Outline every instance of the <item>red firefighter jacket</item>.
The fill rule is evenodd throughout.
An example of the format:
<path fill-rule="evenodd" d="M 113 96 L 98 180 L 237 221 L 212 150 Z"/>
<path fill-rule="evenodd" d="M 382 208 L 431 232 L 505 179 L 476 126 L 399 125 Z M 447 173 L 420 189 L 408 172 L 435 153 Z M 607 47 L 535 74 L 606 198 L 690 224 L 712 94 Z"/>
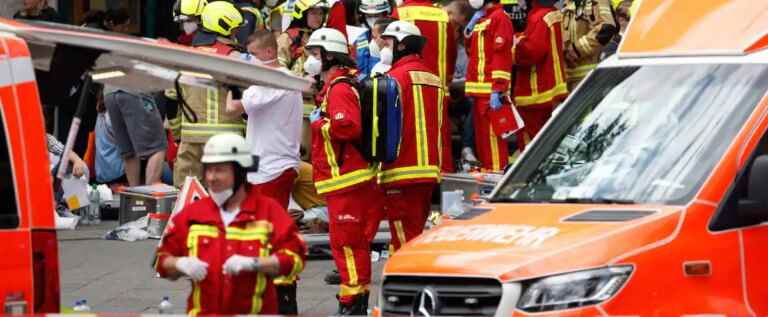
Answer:
<path fill-rule="evenodd" d="M 497 5 L 485 10 L 485 15 L 475 24 L 470 37 L 465 45 L 467 49 L 468 61 L 465 88 L 467 95 L 488 97 L 493 91 L 506 93 L 510 88 L 512 62 L 513 26 L 509 18 L 502 9 L 501 5 Z"/>
<path fill-rule="evenodd" d="M 401 89 L 400 97 L 403 109 L 403 119 L 401 144 L 398 156 L 395 162 L 381 165 L 380 181 L 384 186 L 415 183 L 436 183 L 440 178 L 441 132 L 440 126 L 445 92 L 440 78 L 432 72 L 428 68 L 418 55 L 408 55 L 396 61 L 387 74 L 396 79 Z"/>
<path fill-rule="evenodd" d="M 359 98 L 357 91 L 347 82 L 341 81 L 345 78 L 354 79 L 354 71 L 346 68 L 342 68 L 329 75 L 322 93 L 324 97 L 321 106 L 323 117 L 311 124 L 312 136 L 312 155 L 313 171 L 316 189 L 319 194 L 337 194 L 350 190 L 354 186 L 372 179 L 375 175 L 375 171 L 360 153 L 354 144 L 360 139 L 362 131 Z"/>
<path fill-rule="evenodd" d="M 414 23 L 419 29 L 426 42 L 422 52 L 422 56 L 425 64 L 431 72 L 438 75 L 442 82 L 446 86 L 451 82 L 454 71 L 457 52 L 455 33 L 455 27 L 450 21 L 448 15 L 444 9 L 434 4 L 429 0 L 406 0 L 403 4 L 394 10 L 392 14 L 393 18 Z"/>
<path fill-rule="evenodd" d="M 188 299 L 187 307 L 189 315 L 208 314 L 277 314 L 277 300 L 276 293 L 271 277 L 263 273 L 243 272 L 236 276 L 223 275 L 223 265 L 228 258 L 233 255 L 256 257 L 276 256 L 280 264 L 280 274 L 285 277 L 294 277 L 302 271 L 306 254 L 306 245 L 299 234 L 297 227 L 284 209 L 272 200 L 257 193 L 253 187 L 249 187 L 248 197 L 240 204 L 241 211 L 230 225 L 225 227 L 221 219 L 219 208 L 210 197 L 206 197 L 184 208 L 168 223 L 165 234 L 157 251 L 156 271 L 164 278 L 169 275 L 160 264 L 169 256 L 181 257 L 186 256 L 194 256 L 209 264 L 206 278 L 200 282 L 192 282 L 192 291 Z"/>
<path fill-rule="evenodd" d="M 522 38 L 513 49 L 516 66 L 516 77 L 514 95 L 516 105 L 520 107 L 542 105 L 551 105 L 564 99 L 568 95 L 563 55 L 561 21 L 562 23 L 562 15 L 552 7 L 544 7 L 535 3 L 528 16 L 528 27 L 523 35 L 517 35 Z"/>

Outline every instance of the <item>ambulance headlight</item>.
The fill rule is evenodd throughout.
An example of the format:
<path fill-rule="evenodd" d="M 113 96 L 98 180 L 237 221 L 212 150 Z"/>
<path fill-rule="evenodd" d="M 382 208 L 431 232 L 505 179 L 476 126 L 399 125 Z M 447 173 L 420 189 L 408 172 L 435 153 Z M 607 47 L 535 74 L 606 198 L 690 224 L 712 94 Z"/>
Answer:
<path fill-rule="evenodd" d="M 627 281 L 633 270 L 633 266 L 616 266 L 611 267 L 566 273 L 531 280 L 523 282 L 523 293 L 517 305 L 519 309 L 528 312 L 544 312 L 574 308 L 601 303 L 616 294 Z"/>

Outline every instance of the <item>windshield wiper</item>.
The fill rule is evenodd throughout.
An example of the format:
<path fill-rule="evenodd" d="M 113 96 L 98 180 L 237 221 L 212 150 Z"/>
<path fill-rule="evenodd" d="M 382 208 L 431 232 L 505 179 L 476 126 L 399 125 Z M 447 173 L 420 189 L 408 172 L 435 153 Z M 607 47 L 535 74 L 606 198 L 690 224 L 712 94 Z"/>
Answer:
<path fill-rule="evenodd" d="M 591 197 L 593 198 L 585 197 L 570 197 L 563 199 L 554 199 L 549 202 L 556 203 L 570 203 L 583 204 L 587 203 L 592 204 L 636 204 L 636 201 L 632 200 L 624 199 L 617 199 L 598 197 Z"/>

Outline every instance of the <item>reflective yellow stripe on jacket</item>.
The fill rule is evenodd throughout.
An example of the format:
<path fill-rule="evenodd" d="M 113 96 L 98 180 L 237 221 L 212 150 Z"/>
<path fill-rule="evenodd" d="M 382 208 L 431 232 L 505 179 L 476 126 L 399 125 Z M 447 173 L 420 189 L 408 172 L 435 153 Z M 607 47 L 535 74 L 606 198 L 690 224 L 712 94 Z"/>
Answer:
<path fill-rule="evenodd" d="M 444 85 L 447 84 L 447 37 L 449 18 L 448 14 L 441 7 L 412 6 L 408 6 L 404 7 L 398 8 L 399 19 L 408 22 L 422 21 L 437 22 L 438 28 L 438 75 L 441 81 Z"/>
<path fill-rule="evenodd" d="M 552 101 L 554 97 L 567 94 L 568 90 L 567 84 L 562 75 L 561 60 L 560 52 L 558 46 L 556 32 L 554 28 L 557 24 L 562 22 L 562 15 L 557 12 L 553 12 L 546 15 L 544 19 L 549 28 L 551 53 L 553 58 L 553 67 L 555 79 L 555 83 L 554 87 L 548 90 L 540 92 L 538 89 L 538 77 L 536 67 L 532 67 L 530 79 L 531 96 L 519 96 L 514 99 L 518 106 L 522 106 L 540 104 Z"/>
<path fill-rule="evenodd" d="M 194 224 L 190 226 L 190 228 L 187 237 L 187 247 L 189 256 L 194 257 L 198 257 L 198 253 L 199 237 L 210 237 L 214 238 L 218 237 L 219 232 L 217 226 Z M 192 307 L 189 311 L 189 316 L 197 316 L 201 310 L 201 289 L 198 282 L 193 282 L 192 301 Z"/>
<path fill-rule="evenodd" d="M 465 92 L 467 93 L 492 94 L 492 82 L 486 82 L 485 74 L 486 60 L 484 32 L 492 20 L 487 20 L 474 26 L 473 31 L 477 33 L 477 77 L 476 81 L 467 81 L 465 84 Z"/>

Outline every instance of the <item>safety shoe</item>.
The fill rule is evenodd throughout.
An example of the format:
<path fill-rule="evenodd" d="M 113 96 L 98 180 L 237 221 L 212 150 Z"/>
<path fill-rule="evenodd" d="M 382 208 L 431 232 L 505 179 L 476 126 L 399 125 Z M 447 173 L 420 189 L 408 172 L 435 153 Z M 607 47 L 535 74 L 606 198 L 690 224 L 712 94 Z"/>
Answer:
<path fill-rule="evenodd" d="M 348 305 L 344 305 L 340 301 L 338 310 L 336 315 L 339 316 L 361 316 L 359 315 L 368 316 L 368 307 L 369 293 L 365 293 L 356 297 L 352 303 Z"/>
<path fill-rule="evenodd" d="M 335 269 L 332 271 L 325 275 L 324 280 L 328 285 L 337 285 L 341 283 L 341 277 L 339 271 Z"/>

